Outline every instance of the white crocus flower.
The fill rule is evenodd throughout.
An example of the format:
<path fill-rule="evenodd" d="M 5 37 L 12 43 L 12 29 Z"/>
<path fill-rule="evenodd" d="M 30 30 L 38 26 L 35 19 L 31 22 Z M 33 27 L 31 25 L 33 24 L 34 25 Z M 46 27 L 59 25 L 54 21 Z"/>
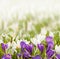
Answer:
<path fill-rule="evenodd" d="M 13 29 L 15 33 L 17 30 L 18 32 L 18 23 L 16 22 L 17 23 L 13 23 L 9 28 Z"/>
<path fill-rule="evenodd" d="M 42 35 L 40 34 L 38 35 L 34 38 L 31 39 L 31 41 L 34 45 L 38 46 L 36 45 L 39 44 L 44 40 L 45 40 L 45 35 Z"/>
<path fill-rule="evenodd" d="M 6 43 L 8 44 L 8 49 L 10 49 L 11 52 L 10 53 L 13 54 L 14 52 L 18 52 L 16 51 L 16 45 L 17 45 L 16 42 L 14 41 L 11 43 L 11 42 Z M 11 48 L 11 49 L 10 48 Z"/>
<path fill-rule="evenodd" d="M 17 40 L 16 44 L 16 48 L 20 48 L 20 40 Z"/>
<path fill-rule="evenodd" d="M 34 38 L 32 38 L 31 41 L 34 45 L 38 45 L 36 44 L 41 43 L 38 39 Z"/>
<path fill-rule="evenodd" d="M 13 40 L 11 44 L 11 42 L 6 43 L 8 44 L 8 48 L 13 47 L 11 48 L 16 48 L 16 42 L 14 41 Z"/>
<path fill-rule="evenodd" d="M 42 28 L 41 29 L 41 33 L 42 35 L 46 35 L 47 31 L 48 30 L 44 27 Z"/>
<path fill-rule="evenodd" d="M 29 32 L 32 28 L 32 22 L 30 22 L 32 21 L 28 22 L 27 29 Z"/>
<path fill-rule="evenodd" d="M 0 39 L 0 44 L 4 42 L 2 41 L 4 40 Z"/>
<path fill-rule="evenodd" d="M 49 35 L 49 36 L 54 37 L 53 31 L 52 33 L 50 30 Z"/>
<path fill-rule="evenodd" d="M 60 54 L 60 44 L 59 46 L 57 45 L 56 44 L 55 49 L 56 53 Z"/>
<path fill-rule="evenodd" d="M 8 44 L 8 50 L 11 46 L 11 42 L 6 43 Z"/>
<path fill-rule="evenodd" d="M 40 34 L 35 37 L 41 41 L 45 40 L 45 37 L 47 36 Z"/>
<path fill-rule="evenodd" d="M 17 52 L 16 49 L 16 42 L 13 42 L 12 45 L 12 50 L 14 54 L 14 51 Z"/>

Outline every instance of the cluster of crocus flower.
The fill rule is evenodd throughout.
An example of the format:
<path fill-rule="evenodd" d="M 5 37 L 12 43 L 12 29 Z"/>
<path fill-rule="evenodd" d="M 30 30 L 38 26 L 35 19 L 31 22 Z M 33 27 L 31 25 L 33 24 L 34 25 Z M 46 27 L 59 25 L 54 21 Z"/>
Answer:
<path fill-rule="evenodd" d="M 38 43 L 36 47 L 33 43 L 30 42 L 30 44 L 25 43 L 27 42 L 21 41 L 20 44 L 20 49 L 19 47 L 20 51 L 19 53 L 16 53 L 17 59 L 60 59 L 60 54 L 56 53 L 54 45 L 54 42 L 53 37 L 49 36 L 47 36 L 45 40 L 45 45 L 43 41 L 43 44 L 42 41 L 39 45 Z M 1 44 L 2 49 L 4 52 L 4 54 L 1 59 L 12 59 L 12 55 L 8 53 L 6 53 L 6 49 L 8 48 L 8 44 L 2 43 Z M 39 49 L 39 52 L 35 54 L 33 53 L 35 53 L 35 49 L 37 49 L 37 52 Z"/>
<path fill-rule="evenodd" d="M 1 59 L 11 59 L 11 54 L 7 54 L 6 51 L 7 47 L 8 49 L 8 44 L 2 43 L 1 44 L 2 49 L 4 53 L 4 54 Z"/>
<path fill-rule="evenodd" d="M 29 58 L 32 58 L 32 59 L 43 59 L 43 58 L 46 58 L 46 59 L 53 59 L 54 57 L 55 59 L 59 59 L 60 58 L 60 54 L 58 54 L 55 52 L 55 50 L 54 50 L 54 41 L 53 41 L 53 38 L 51 36 L 47 36 L 45 41 L 46 41 L 46 45 L 45 45 L 41 43 L 40 44 L 37 44 L 37 47 L 36 48 L 38 48 L 41 53 L 40 54 L 32 55 L 33 52 L 34 46 L 33 44 L 29 44 L 29 45 L 22 41 L 20 44 L 21 45 L 21 53 L 17 55 L 20 57 L 22 56 L 23 59 L 29 59 Z M 43 54 L 44 52 L 45 56 L 42 57 L 42 55 L 41 54 Z M 45 51 L 45 52 L 44 51 Z"/>

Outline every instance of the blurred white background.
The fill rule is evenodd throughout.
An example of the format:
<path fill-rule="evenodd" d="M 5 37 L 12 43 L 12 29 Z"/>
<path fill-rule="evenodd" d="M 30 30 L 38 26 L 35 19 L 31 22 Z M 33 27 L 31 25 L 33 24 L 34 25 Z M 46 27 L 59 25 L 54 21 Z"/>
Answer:
<path fill-rule="evenodd" d="M 46 14 L 50 13 L 48 14 L 55 13 L 60 14 L 60 0 L 0 0 L 0 18 L 2 18 L 4 20 L 8 20 L 9 17 L 9 20 L 12 16 L 16 17 L 17 12 L 19 14 L 19 18 L 21 18 L 24 14 L 31 13 L 34 15 L 34 13 L 37 13 L 35 12 L 40 13 L 38 12 L 43 13 L 48 13 Z"/>

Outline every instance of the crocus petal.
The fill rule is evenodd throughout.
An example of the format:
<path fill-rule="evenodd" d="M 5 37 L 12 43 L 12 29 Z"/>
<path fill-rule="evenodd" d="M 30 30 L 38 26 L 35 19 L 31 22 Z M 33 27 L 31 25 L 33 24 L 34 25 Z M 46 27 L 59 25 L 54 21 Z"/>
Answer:
<path fill-rule="evenodd" d="M 56 57 L 58 59 L 60 59 L 60 54 L 57 54 Z"/>
<path fill-rule="evenodd" d="M 47 45 L 49 48 L 53 48 L 54 46 L 54 42 L 52 37 L 51 36 L 47 36 L 46 39 Z"/>
<path fill-rule="evenodd" d="M 23 54 L 24 59 L 25 58 L 27 58 L 31 57 L 28 51 L 25 51 Z"/>
<path fill-rule="evenodd" d="M 47 43 L 52 41 L 54 39 L 50 36 L 48 36 L 47 35 L 46 40 Z"/>
<path fill-rule="evenodd" d="M 29 47 L 30 52 L 32 53 L 34 47 L 33 44 L 30 44 Z"/>
<path fill-rule="evenodd" d="M 21 47 L 21 48 L 25 48 L 26 43 L 23 41 L 20 43 Z"/>
<path fill-rule="evenodd" d="M 44 49 L 44 45 L 43 44 L 39 44 L 37 45 L 39 50 L 40 50 L 42 53 Z"/>
<path fill-rule="evenodd" d="M 49 57 L 49 58 L 53 56 L 54 52 L 51 48 L 49 51 L 48 49 L 47 53 L 46 51 L 47 57 Z"/>
<path fill-rule="evenodd" d="M 32 53 L 33 49 L 33 45 L 31 44 L 28 45 L 28 43 L 25 48 L 26 48 L 26 50 L 30 53 Z"/>
<path fill-rule="evenodd" d="M 42 58 L 38 55 L 34 56 L 36 57 L 32 57 L 32 59 L 40 59 Z"/>
<path fill-rule="evenodd" d="M 56 44 L 55 49 L 56 53 L 59 54 L 60 54 L 60 44 L 59 46 L 57 45 Z"/>
<path fill-rule="evenodd" d="M 22 51 L 20 52 L 23 52 L 25 47 L 26 47 L 26 43 L 23 41 L 22 40 L 20 44 L 21 48 Z"/>
<path fill-rule="evenodd" d="M 17 57 L 21 57 L 22 54 L 17 54 Z"/>
<path fill-rule="evenodd" d="M 8 48 L 8 44 L 1 43 L 2 49 L 4 50 Z"/>
<path fill-rule="evenodd" d="M 48 47 L 53 48 L 54 46 L 54 42 L 52 41 L 50 42 L 48 42 Z"/>
<path fill-rule="evenodd" d="M 5 54 L 7 55 L 2 56 L 2 59 L 11 59 L 11 55 L 9 54 Z"/>

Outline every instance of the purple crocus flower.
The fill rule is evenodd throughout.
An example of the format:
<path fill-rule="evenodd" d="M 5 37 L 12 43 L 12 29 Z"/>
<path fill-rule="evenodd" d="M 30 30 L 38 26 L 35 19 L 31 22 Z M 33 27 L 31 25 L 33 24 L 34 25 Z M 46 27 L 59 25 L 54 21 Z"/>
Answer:
<path fill-rule="evenodd" d="M 52 37 L 51 36 L 48 36 L 47 35 L 46 40 L 48 47 L 53 48 L 54 46 L 54 42 Z"/>
<path fill-rule="evenodd" d="M 21 46 L 21 53 L 20 53 L 23 58 L 24 59 L 30 58 L 31 57 L 30 53 L 31 54 L 33 49 L 33 45 L 31 44 L 27 44 L 23 41 L 22 40 L 20 44 Z M 20 55 L 19 54 L 19 56 L 20 56 Z"/>
<path fill-rule="evenodd" d="M 23 54 L 23 57 L 26 59 L 26 58 L 30 58 L 31 56 L 29 52 L 27 51 L 26 50 Z"/>
<path fill-rule="evenodd" d="M 47 36 L 46 39 L 46 41 L 47 43 L 53 41 L 53 38 L 51 36 Z"/>
<path fill-rule="evenodd" d="M 31 44 L 27 45 L 29 44 L 26 44 L 26 47 L 25 47 L 27 51 L 31 54 L 33 50 L 33 47 L 35 47 Z"/>
<path fill-rule="evenodd" d="M 52 41 L 47 43 L 48 47 L 53 48 L 54 46 L 54 42 Z"/>
<path fill-rule="evenodd" d="M 52 49 L 48 49 L 50 50 L 46 51 L 47 57 L 50 58 L 54 55 L 54 51 Z"/>
<path fill-rule="evenodd" d="M 1 44 L 2 48 L 4 51 L 8 48 L 8 44 L 2 43 Z"/>
<path fill-rule="evenodd" d="M 25 48 L 26 44 L 24 41 L 21 41 L 20 44 L 21 48 Z"/>
<path fill-rule="evenodd" d="M 60 54 L 56 54 L 56 58 L 59 59 L 60 59 Z"/>
<path fill-rule="evenodd" d="M 21 52 L 23 52 L 26 46 L 26 43 L 23 41 L 21 41 L 20 44 L 21 48 Z"/>
<path fill-rule="evenodd" d="M 21 57 L 23 55 L 19 53 L 18 55 L 17 53 L 17 57 Z"/>
<path fill-rule="evenodd" d="M 33 45 L 31 44 L 26 44 L 23 40 L 20 44 L 21 45 L 21 49 L 23 52 L 25 48 L 30 54 L 31 54 L 33 50 Z"/>
<path fill-rule="evenodd" d="M 44 49 L 44 45 L 43 44 L 39 44 L 37 45 L 39 50 L 40 50 L 42 53 Z"/>
<path fill-rule="evenodd" d="M 12 59 L 10 54 L 4 54 L 6 55 L 2 56 L 2 59 Z"/>
<path fill-rule="evenodd" d="M 30 58 L 32 56 L 30 54 L 27 50 L 22 53 L 18 54 L 17 53 L 17 57 L 20 57 L 18 58 L 22 57 L 24 59 Z"/>
<path fill-rule="evenodd" d="M 41 55 L 37 55 L 34 57 L 31 58 L 33 59 L 43 59 L 39 56 Z"/>

